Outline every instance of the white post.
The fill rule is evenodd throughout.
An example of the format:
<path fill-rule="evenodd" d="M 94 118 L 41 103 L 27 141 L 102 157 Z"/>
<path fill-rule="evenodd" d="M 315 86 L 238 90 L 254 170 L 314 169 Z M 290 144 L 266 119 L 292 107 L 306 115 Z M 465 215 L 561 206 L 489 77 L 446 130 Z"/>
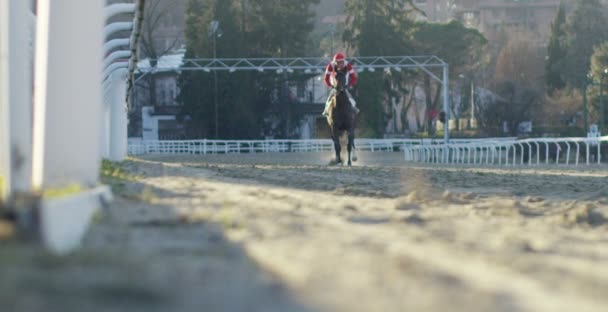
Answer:
<path fill-rule="evenodd" d="M 106 55 L 116 48 L 123 46 L 129 46 L 131 40 L 127 39 L 123 38 L 124 39 L 114 39 L 109 41 L 105 43 L 103 49 L 104 55 Z"/>
<path fill-rule="evenodd" d="M 32 72 L 33 55 L 30 51 L 30 44 L 34 34 L 30 24 L 32 18 L 31 1 L 9 0 L 11 5 L 9 51 L 10 79 L 9 83 L 10 105 L 10 133 L 11 143 L 10 147 L 11 159 L 11 187 L 13 192 L 28 193 L 31 189 L 32 109 Z"/>
<path fill-rule="evenodd" d="M 109 158 L 110 132 L 110 100 L 112 96 L 110 89 L 104 91 L 104 99 L 102 111 L 100 117 L 102 127 L 100 133 L 100 154 L 102 158 Z"/>
<path fill-rule="evenodd" d="M 448 105 L 448 101 L 449 79 L 448 73 L 449 69 L 449 65 L 446 63 L 443 68 L 443 107 L 445 114 L 444 132 L 444 136 L 445 144 L 449 144 L 449 131 L 450 111 Z"/>
<path fill-rule="evenodd" d="M 446 63 L 443 68 L 443 107 L 445 115 L 444 130 L 444 152 L 443 156 L 444 162 L 448 163 L 449 157 L 449 151 L 448 147 L 449 141 L 449 132 L 450 112 L 448 104 L 449 85 L 448 68 L 449 65 Z"/>
<path fill-rule="evenodd" d="M 105 39 L 120 31 L 128 31 L 132 30 L 133 26 L 133 22 L 117 22 L 109 24 L 104 28 Z"/>
<path fill-rule="evenodd" d="M 473 122 L 475 119 L 475 95 L 474 82 L 472 78 L 471 80 L 470 101 L 471 107 L 471 111 L 469 124 L 471 125 L 471 128 L 473 128 Z"/>
<path fill-rule="evenodd" d="M 10 148 L 7 147 L 10 145 L 9 105 L 9 60 L 9 30 L 10 2 L 6 1 L 0 1 L 0 201 L 6 198 L 10 193 L 9 184 L 10 186 Z"/>
<path fill-rule="evenodd" d="M 109 159 L 113 161 L 122 161 L 127 157 L 128 137 L 127 131 L 128 123 L 126 98 L 127 86 L 127 79 L 128 69 L 121 69 L 114 72 L 110 78 L 110 86 L 111 90 L 109 95 L 110 117 L 110 136 Z"/>
<path fill-rule="evenodd" d="M 100 136 L 101 127 L 99 117 L 102 112 L 102 93 L 101 86 L 103 31 L 104 27 L 103 10 L 104 0 L 65 0 L 61 1 L 45 0 L 38 0 L 38 14 L 35 71 L 34 130 L 33 149 L 33 186 L 38 189 L 45 187 L 60 187 L 75 183 L 85 186 L 92 186 L 97 183 L 100 161 L 98 140 Z M 76 51 L 73 44 L 77 44 Z"/>
<path fill-rule="evenodd" d="M 32 58 L 30 54 L 29 44 L 32 37 L 30 31 L 31 14 L 30 1 L 7 0 L 0 3 L 0 159 L 0 196 L 5 197 L 15 192 L 24 193 L 30 191 L 31 167 L 31 141 L 32 85 L 31 80 Z"/>
<path fill-rule="evenodd" d="M 108 6 L 104 8 L 104 19 L 107 20 L 116 15 L 124 13 L 132 13 L 135 9 L 135 4 L 129 3 L 120 3 L 116 4 L 113 4 Z"/>

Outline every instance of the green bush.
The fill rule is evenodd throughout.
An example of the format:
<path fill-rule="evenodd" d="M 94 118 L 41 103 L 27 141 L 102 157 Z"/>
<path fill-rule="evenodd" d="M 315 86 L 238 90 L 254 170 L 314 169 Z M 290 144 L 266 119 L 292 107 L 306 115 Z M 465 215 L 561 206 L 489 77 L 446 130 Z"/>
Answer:
<path fill-rule="evenodd" d="M 536 127 L 533 130 L 532 136 L 537 137 L 586 137 L 586 133 L 584 129 L 576 127 L 560 126 L 542 126 Z"/>

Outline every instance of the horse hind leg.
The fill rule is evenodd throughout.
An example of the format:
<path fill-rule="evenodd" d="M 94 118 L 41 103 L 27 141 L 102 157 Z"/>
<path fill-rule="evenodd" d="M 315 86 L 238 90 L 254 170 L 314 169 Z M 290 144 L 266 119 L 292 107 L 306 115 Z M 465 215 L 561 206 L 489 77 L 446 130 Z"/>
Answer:
<path fill-rule="evenodd" d="M 352 151 L 353 155 L 352 157 L 352 161 L 355 162 L 359 159 L 358 158 L 356 154 L 355 135 L 355 130 L 357 126 L 358 120 L 358 114 L 354 112 L 353 116 L 351 128 L 349 132 L 349 138 L 352 143 Z"/>
<path fill-rule="evenodd" d="M 359 159 L 358 158 L 356 154 L 356 149 L 354 137 L 354 132 L 352 135 L 352 161 L 355 162 Z"/>

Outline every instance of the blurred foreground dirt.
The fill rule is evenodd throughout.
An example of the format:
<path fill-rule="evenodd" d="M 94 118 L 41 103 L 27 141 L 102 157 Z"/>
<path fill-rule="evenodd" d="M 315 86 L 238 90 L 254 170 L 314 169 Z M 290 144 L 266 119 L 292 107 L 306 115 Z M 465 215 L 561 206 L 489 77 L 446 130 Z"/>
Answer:
<path fill-rule="evenodd" d="M 52 257 L 27 244 L 9 241 L 0 248 L 0 307 L 10 311 L 607 311 L 608 303 L 608 167 L 578 169 L 554 168 L 461 168 L 434 166 L 406 166 L 400 153 L 360 153 L 360 162 L 353 167 L 327 167 L 328 153 L 170 157 L 150 157 L 128 161 L 125 168 L 142 178 L 117 187 L 118 199 L 95 221 L 82 250 L 66 257 Z"/>

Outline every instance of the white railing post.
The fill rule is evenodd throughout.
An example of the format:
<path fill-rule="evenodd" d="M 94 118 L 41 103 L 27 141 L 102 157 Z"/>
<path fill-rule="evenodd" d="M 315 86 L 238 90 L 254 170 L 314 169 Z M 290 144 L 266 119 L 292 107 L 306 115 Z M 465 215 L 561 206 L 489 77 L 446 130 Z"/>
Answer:
<path fill-rule="evenodd" d="M 104 8 L 104 20 L 108 20 L 109 19 L 115 15 L 126 13 L 130 13 L 134 12 L 135 8 L 135 4 L 129 3 L 116 3 L 118 4 L 113 4 L 108 6 Z"/>
<path fill-rule="evenodd" d="M 104 143 L 103 156 L 115 161 L 121 161 L 127 157 L 128 143 L 127 129 L 128 125 L 128 105 L 127 86 L 129 75 L 127 69 L 138 51 L 132 47 L 138 40 L 132 34 L 130 39 L 126 38 L 113 39 L 105 43 L 103 47 L 105 58 L 103 62 L 103 71 L 102 75 L 106 89 L 105 100 L 105 115 L 107 119 L 104 123 Z M 142 5 L 141 0 L 136 3 L 122 3 L 109 5 L 104 8 L 104 21 L 106 22 L 116 15 L 127 13 L 137 15 L 138 6 Z M 133 22 L 118 22 L 109 24 L 104 27 L 104 34 L 106 40 L 116 32 L 123 30 L 132 30 L 134 25 L 138 25 L 139 20 L 135 17 Z M 176 147 L 170 146 L 161 146 L 160 148 L 168 148 L 173 151 Z M 111 50 L 122 47 L 115 51 Z"/>
<path fill-rule="evenodd" d="M 55 252 L 65 252 L 78 246 L 92 215 L 102 202 L 111 199 L 108 187 L 97 187 L 100 163 L 100 151 L 99 140 L 101 128 L 100 117 L 102 110 L 102 84 L 103 6 L 104 0 L 65 0 L 61 1 L 47 0 L 37 0 L 37 9 L 34 107 L 33 112 L 32 185 L 35 192 L 48 188 L 63 188 L 74 184 L 84 190 L 76 194 L 55 199 L 43 199 L 40 204 L 40 231 L 45 244 Z M 77 146 L 77 150 L 66 157 L 66 152 Z"/>
<path fill-rule="evenodd" d="M 98 179 L 99 149 L 97 141 L 101 127 L 99 120 L 102 106 L 101 69 L 103 34 L 103 0 L 67 0 L 61 1 L 39 0 L 38 5 L 38 18 L 36 48 L 36 89 L 34 105 L 33 182 L 35 188 L 65 186 L 66 183 L 82 183 L 86 185 L 94 185 Z M 73 146 L 78 146 L 78 152 L 69 157 L 65 157 L 65 152 Z M 74 43 L 78 43 L 78 53 L 74 53 Z M 65 118 L 72 115 L 76 118 Z"/>
<path fill-rule="evenodd" d="M 602 160 L 602 149 L 601 151 L 600 147 L 602 144 L 601 140 L 600 142 L 597 142 L 597 163 L 598 165 L 601 164 Z"/>
<path fill-rule="evenodd" d="M 33 58 L 31 44 L 33 45 L 33 27 L 32 22 L 34 18 L 31 11 L 30 1 L 20 1 L 4 0 L 0 6 L 0 128 L 0 177 L 4 190 L 0 189 L 0 193 L 8 196 L 9 191 L 19 193 L 26 193 L 31 191 L 32 131 L 32 66 Z"/>
<path fill-rule="evenodd" d="M 127 69 L 122 69 L 111 74 L 110 81 L 112 89 L 110 107 L 110 132 L 109 159 L 113 161 L 121 161 L 127 158 L 128 135 L 127 131 L 128 125 L 126 94 Z"/>
<path fill-rule="evenodd" d="M 444 140 L 446 145 L 449 141 L 449 130 L 450 112 L 448 103 L 449 77 L 448 73 L 449 71 L 449 67 L 447 63 L 443 67 L 442 91 L 443 95 L 443 107 L 445 115 L 444 132 Z"/>
<path fill-rule="evenodd" d="M 108 41 L 104 44 L 103 49 L 104 55 L 107 55 L 113 50 L 120 47 L 128 47 L 130 43 L 130 40 L 125 38 L 121 38 L 123 39 L 115 39 Z"/>
<path fill-rule="evenodd" d="M 118 32 L 123 31 L 128 31 L 132 30 L 133 26 L 133 22 L 116 22 L 114 23 L 108 24 L 104 29 L 105 38 L 107 38 Z"/>
<path fill-rule="evenodd" d="M 7 1 L 0 1 L 0 202 L 5 199 L 10 195 L 10 183 L 11 179 L 10 174 L 11 169 L 10 162 L 10 127 L 10 110 L 9 106 L 10 100 L 10 61 L 9 57 L 10 20 L 10 4 L 13 2 Z"/>

